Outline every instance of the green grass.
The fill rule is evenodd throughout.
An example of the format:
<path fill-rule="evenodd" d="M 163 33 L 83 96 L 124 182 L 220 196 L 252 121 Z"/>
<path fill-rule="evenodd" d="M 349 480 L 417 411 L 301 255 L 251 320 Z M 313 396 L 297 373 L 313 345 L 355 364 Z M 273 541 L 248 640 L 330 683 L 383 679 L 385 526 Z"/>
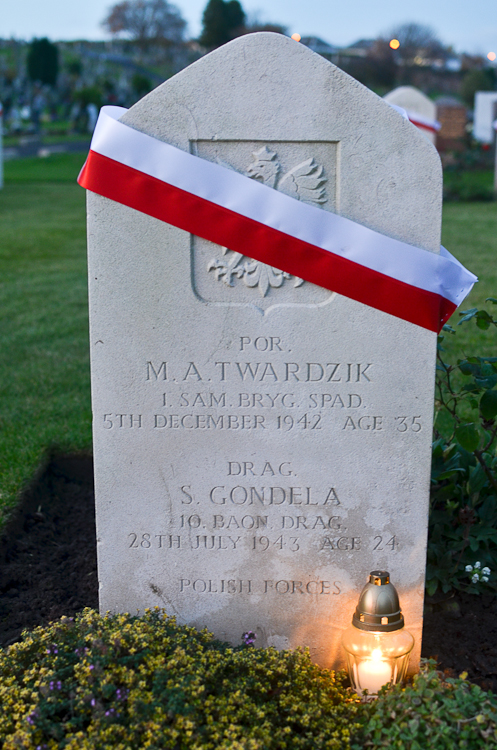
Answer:
<path fill-rule="evenodd" d="M 76 185 L 75 180 L 84 160 L 84 154 L 57 154 L 44 159 L 36 158 L 9 161 L 5 165 L 5 187 L 0 197 L 0 525 L 3 512 L 14 505 L 20 490 L 29 481 L 52 446 L 72 451 L 91 449 L 91 434 L 84 191 Z M 481 279 L 463 307 L 482 306 L 487 296 L 497 296 L 497 203 L 446 203 L 444 210 L 443 244 Z M 450 337 L 451 359 L 464 354 L 495 355 L 491 334 L 479 331 L 474 324 L 458 327 L 457 337 Z"/>
<path fill-rule="evenodd" d="M 27 139 L 36 138 L 43 145 L 79 142 L 87 140 L 89 145 L 91 138 L 91 134 L 87 133 L 83 133 L 65 132 L 69 129 L 69 125 L 65 130 L 62 126 L 57 129 L 45 129 L 44 132 L 38 135 L 32 134 L 25 134 L 4 136 L 3 141 L 4 147 L 19 147 Z"/>
<path fill-rule="evenodd" d="M 486 307 L 497 316 L 497 306 L 484 302 L 487 297 L 497 297 L 497 203 L 489 202 L 453 203 L 444 204 L 442 243 L 461 263 L 478 276 L 479 280 L 460 308 L 462 311 L 474 307 Z M 457 335 L 448 337 L 453 358 L 470 355 L 485 356 L 497 356 L 495 332 L 493 328 L 489 332 L 482 331 L 472 322 L 457 326 L 460 317 L 457 311 L 448 322 L 457 329 Z"/>
<path fill-rule="evenodd" d="M 91 417 L 89 391 L 89 367 L 85 219 L 85 193 L 74 181 L 84 158 L 78 154 L 8 162 L 5 171 L 6 186 L 0 194 L 0 502 L 5 510 L 13 505 L 20 490 L 30 479 L 50 448 L 54 446 L 69 450 L 83 450 L 91 448 Z"/>
<path fill-rule="evenodd" d="M 46 158 L 34 157 L 7 161 L 4 166 L 4 176 L 7 192 L 9 187 L 12 183 L 29 182 L 66 182 L 74 185 L 78 174 L 84 162 L 86 155 L 82 153 L 63 153 L 61 154 L 52 154 Z"/>

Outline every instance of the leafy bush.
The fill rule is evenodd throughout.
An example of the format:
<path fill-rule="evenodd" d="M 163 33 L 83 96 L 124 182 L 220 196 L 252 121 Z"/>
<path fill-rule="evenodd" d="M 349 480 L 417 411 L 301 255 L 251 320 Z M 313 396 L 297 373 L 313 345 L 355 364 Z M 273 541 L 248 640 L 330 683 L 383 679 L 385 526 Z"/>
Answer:
<path fill-rule="evenodd" d="M 366 747 L 371 750 L 388 747 L 394 750 L 425 750 L 430 747 L 439 750 L 452 750 L 456 748 L 468 748 L 477 750 L 497 747 L 497 697 L 460 678 L 443 681 L 434 669 L 434 662 L 427 662 L 411 684 L 406 687 L 398 685 L 391 689 L 383 689 L 378 700 L 365 706 L 362 728 L 353 737 L 352 750 L 361 750 Z"/>
<path fill-rule="evenodd" d="M 0 655 L 0 743 L 5 750 L 24 748 L 50 750 L 153 748 L 159 750 L 255 750 L 321 748 L 336 750 L 350 748 L 350 733 L 358 730 L 357 718 L 362 710 L 357 697 L 343 687 L 343 676 L 316 667 L 304 651 L 278 652 L 274 649 L 234 648 L 214 640 L 210 633 L 178 625 L 159 610 L 149 611 L 142 617 L 99 615 L 88 609 L 75 619 L 65 618 L 45 628 L 37 628 Z"/>
<path fill-rule="evenodd" d="M 102 93 L 101 89 L 97 85 L 92 85 L 81 89 L 76 92 L 74 96 L 75 100 L 81 104 L 84 107 L 91 103 L 96 105 L 99 110 L 102 105 Z"/>
<path fill-rule="evenodd" d="M 427 595 L 463 588 L 471 593 L 478 593 L 484 585 L 497 590 L 491 576 L 489 583 L 483 581 L 469 569 L 477 562 L 493 571 L 497 570 L 497 463 L 496 448 L 497 426 L 497 357 L 468 357 L 450 365 L 445 358 L 445 338 L 456 333 L 453 328 L 445 325 L 443 334 L 439 337 L 436 388 L 436 414 L 433 450 L 431 505 L 429 527 L 427 578 Z M 481 330 L 495 331 L 497 322 L 488 311 L 475 308 L 461 313 L 459 324 L 474 321 Z M 496 304 L 497 298 L 487 298 L 489 302 Z"/>
<path fill-rule="evenodd" d="M 411 685 L 383 689 L 375 702 L 364 703 L 344 685 L 344 677 L 313 665 L 307 652 L 255 649 L 247 645 L 234 648 L 214 640 L 210 633 L 179 625 L 159 610 L 149 611 L 142 617 L 100 615 L 88 608 L 74 620 L 68 617 L 24 635 L 21 641 L 0 652 L 0 736 L 3 750 L 127 750 L 133 748 L 160 750 L 289 750 L 299 749 L 360 750 L 365 747 L 375 750 L 386 747 L 417 750 L 460 747 L 497 748 L 497 698 L 460 678 L 443 682 L 431 662 L 425 663 Z M 248 632 L 244 643 L 253 641 Z"/>
<path fill-rule="evenodd" d="M 490 201 L 494 199 L 493 182 L 493 170 L 488 168 L 486 169 L 449 167 L 444 170 L 444 200 L 459 201 Z"/>
<path fill-rule="evenodd" d="M 485 70 L 472 70 L 467 72 L 462 79 L 460 93 L 463 100 L 470 108 L 474 108 L 475 95 L 477 91 L 493 91 L 495 86 L 495 75 L 494 70 L 489 68 Z"/>
<path fill-rule="evenodd" d="M 463 150 L 444 153 L 443 192 L 444 200 L 455 201 L 488 201 L 494 199 L 494 156 L 493 149 L 487 144 L 482 144 L 472 140 Z"/>

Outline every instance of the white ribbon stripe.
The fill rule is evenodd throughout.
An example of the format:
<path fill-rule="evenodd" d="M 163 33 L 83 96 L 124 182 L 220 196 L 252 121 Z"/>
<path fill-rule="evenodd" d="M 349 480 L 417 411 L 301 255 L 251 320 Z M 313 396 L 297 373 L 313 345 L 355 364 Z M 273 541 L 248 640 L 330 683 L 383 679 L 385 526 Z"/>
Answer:
<path fill-rule="evenodd" d="M 442 296 L 458 306 L 478 279 L 444 249 L 440 255 L 386 236 L 348 219 L 301 202 L 236 172 L 183 151 L 136 130 L 120 122 L 118 118 L 128 110 L 109 106 L 102 108 L 91 144 L 91 150 L 176 187 L 296 238 L 408 284 Z"/>

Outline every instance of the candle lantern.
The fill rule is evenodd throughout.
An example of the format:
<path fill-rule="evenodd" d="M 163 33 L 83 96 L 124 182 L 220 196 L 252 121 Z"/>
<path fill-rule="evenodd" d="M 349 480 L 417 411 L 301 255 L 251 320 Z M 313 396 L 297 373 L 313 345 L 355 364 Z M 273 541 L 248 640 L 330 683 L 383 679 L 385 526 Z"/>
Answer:
<path fill-rule="evenodd" d="M 401 611 L 397 592 L 387 571 L 373 571 L 359 598 L 358 604 L 352 619 L 352 624 L 342 635 L 342 644 L 346 653 L 349 676 L 354 689 L 361 695 L 367 690 L 369 695 L 377 695 L 382 686 L 399 682 L 405 677 L 409 660 L 409 656 L 414 644 L 414 638 L 404 627 L 404 618 Z"/>

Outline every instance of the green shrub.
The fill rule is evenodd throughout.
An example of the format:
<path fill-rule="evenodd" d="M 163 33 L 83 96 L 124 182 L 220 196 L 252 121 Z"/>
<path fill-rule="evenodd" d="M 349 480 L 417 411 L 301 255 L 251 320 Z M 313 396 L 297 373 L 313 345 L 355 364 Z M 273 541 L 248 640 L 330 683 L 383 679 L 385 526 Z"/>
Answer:
<path fill-rule="evenodd" d="M 489 201 L 494 200 L 494 194 L 493 185 L 494 175 L 492 169 L 470 169 L 456 167 L 444 169 L 444 200 L 457 201 Z"/>
<path fill-rule="evenodd" d="M 265 750 L 289 748 L 342 750 L 350 747 L 350 733 L 359 729 L 356 718 L 362 710 L 356 696 L 343 686 L 343 676 L 316 667 L 304 651 L 278 652 L 274 649 L 234 648 L 214 640 L 208 632 L 181 626 L 158 610 L 148 611 L 142 618 L 127 615 L 103 616 L 87 609 L 74 620 L 67 618 L 25 634 L 20 642 L 0 652 L 0 737 L 4 750 L 45 748 L 49 750 L 153 748 L 159 750 Z"/>
<path fill-rule="evenodd" d="M 443 681 L 433 669 L 434 662 L 428 662 L 418 675 L 414 677 L 413 684 L 406 687 L 398 686 L 383 691 L 378 699 L 365 707 L 362 728 L 353 736 L 352 750 L 390 748 L 394 750 L 425 750 L 430 747 L 439 750 L 453 750 L 457 748 L 477 750 L 497 747 L 497 697 L 460 678 Z"/>
<path fill-rule="evenodd" d="M 157 608 L 141 617 L 100 615 L 88 609 L 74 619 L 67 618 L 23 634 L 22 640 L 0 653 L 0 740 L 3 750 L 143 750 L 292 750 L 297 749 L 360 750 L 365 747 L 375 750 L 386 747 L 410 750 L 466 748 L 497 748 L 497 698 L 460 678 L 444 682 L 434 670 L 434 662 L 425 663 L 411 685 L 382 690 L 376 702 L 364 703 L 345 686 L 344 676 L 314 666 L 307 652 L 230 646 L 215 640 L 210 633 L 179 625 Z"/>
<path fill-rule="evenodd" d="M 427 565 L 427 594 L 432 595 L 438 592 L 447 593 L 454 589 L 464 589 L 471 593 L 479 593 L 484 585 L 497 591 L 495 580 L 497 561 L 497 357 L 467 357 L 452 365 L 447 361 L 446 338 L 456 332 L 449 326 L 445 326 L 443 334 L 439 336 L 436 387 L 436 414 L 433 449 L 431 500 Z M 495 333 L 497 322 L 488 311 L 474 308 L 461 313 L 460 325 L 475 322 L 480 330 Z M 474 570 L 469 570 L 478 561 L 480 568 L 487 567 L 494 573 L 486 583 Z M 488 297 L 487 302 L 497 303 L 497 299 Z"/>
<path fill-rule="evenodd" d="M 474 69 L 467 72 L 464 76 L 461 83 L 460 93 L 463 100 L 468 107 L 473 108 L 474 106 L 475 95 L 477 91 L 493 91 L 495 86 L 495 74 L 493 69 L 480 70 Z"/>

